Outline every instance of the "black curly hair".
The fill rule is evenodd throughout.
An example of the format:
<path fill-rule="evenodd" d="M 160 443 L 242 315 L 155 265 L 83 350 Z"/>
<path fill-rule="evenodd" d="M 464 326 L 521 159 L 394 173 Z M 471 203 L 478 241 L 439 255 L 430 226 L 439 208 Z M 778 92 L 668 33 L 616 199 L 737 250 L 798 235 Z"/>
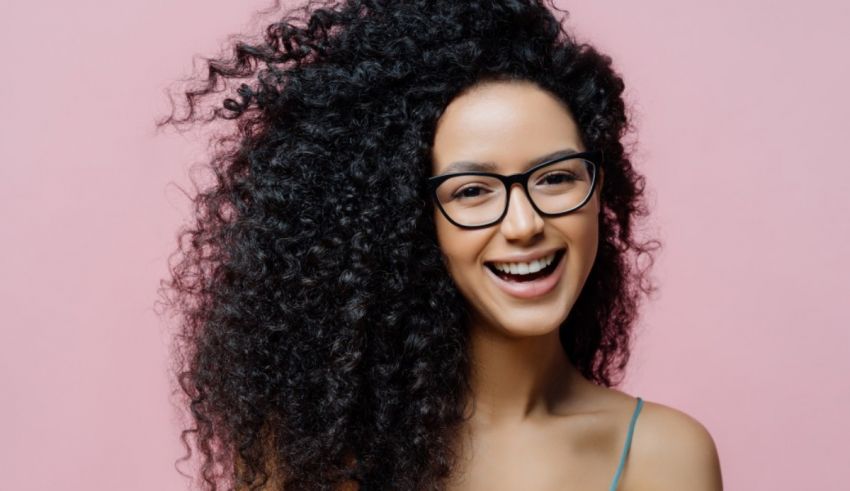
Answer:
<path fill-rule="evenodd" d="M 205 489 L 334 489 L 357 482 L 362 490 L 442 489 L 455 468 L 455 445 L 470 387 L 466 305 L 441 260 L 427 187 L 436 122 L 450 101 L 468 88 L 488 80 L 527 80 L 556 95 L 571 109 L 586 147 L 604 152 L 599 248 L 592 270 L 559 335 L 567 357 L 587 379 L 608 387 L 619 384 L 629 356 L 631 334 L 642 296 L 656 289 L 647 278 L 657 240 L 639 242 L 634 233 L 635 219 L 648 213 L 644 198 L 644 178 L 633 168 L 622 141 L 631 128 L 622 96 L 624 84 L 608 56 L 568 34 L 545 0 L 352 0 L 312 2 L 286 11 L 257 38 L 231 38 L 232 54 L 206 60 L 208 75 L 182 91 L 189 111 L 180 118 L 173 112 L 156 123 L 158 127 L 233 120 L 229 130 L 214 136 L 215 151 L 208 165 L 216 181 L 193 196 L 193 224 L 180 231 L 168 279 L 161 283 L 165 307 L 178 313 L 181 321 L 173 348 L 175 374 L 193 422 L 181 435 L 190 459 L 192 436 L 203 459 L 199 474 Z M 234 91 L 207 115 L 199 114 L 204 102 L 222 91 Z"/>

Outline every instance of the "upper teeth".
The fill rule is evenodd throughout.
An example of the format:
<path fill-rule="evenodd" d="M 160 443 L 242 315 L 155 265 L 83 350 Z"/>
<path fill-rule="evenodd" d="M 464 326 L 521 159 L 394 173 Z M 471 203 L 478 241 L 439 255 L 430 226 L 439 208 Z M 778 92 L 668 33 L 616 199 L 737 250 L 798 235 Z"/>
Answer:
<path fill-rule="evenodd" d="M 492 263 L 496 269 L 506 273 L 523 275 L 526 274 L 536 273 L 551 264 L 555 257 L 554 253 L 546 257 L 526 263 Z"/>

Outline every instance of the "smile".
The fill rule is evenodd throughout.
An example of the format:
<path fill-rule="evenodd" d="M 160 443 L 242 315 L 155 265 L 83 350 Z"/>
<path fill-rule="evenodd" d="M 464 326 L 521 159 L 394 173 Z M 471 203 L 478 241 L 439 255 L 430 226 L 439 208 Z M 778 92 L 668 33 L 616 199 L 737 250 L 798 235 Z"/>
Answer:
<path fill-rule="evenodd" d="M 550 256 L 526 263 L 500 263 L 488 262 L 484 264 L 488 275 L 501 290 L 514 297 L 526 299 L 544 295 L 553 289 L 557 284 L 564 270 L 564 257 L 567 250 L 561 249 Z"/>

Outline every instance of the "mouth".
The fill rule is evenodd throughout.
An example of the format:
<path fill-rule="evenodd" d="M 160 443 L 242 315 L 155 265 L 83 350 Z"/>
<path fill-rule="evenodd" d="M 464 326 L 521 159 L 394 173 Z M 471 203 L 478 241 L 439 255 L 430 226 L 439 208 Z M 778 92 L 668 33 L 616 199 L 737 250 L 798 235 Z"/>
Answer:
<path fill-rule="evenodd" d="M 535 262 L 524 264 L 497 264 L 490 262 L 484 263 L 486 269 L 489 273 L 488 275 L 501 290 L 510 295 L 520 298 L 533 298 L 546 294 L 555 287 L 563 273 L 566 249 L 560 249 L 554 254 L 554 258 L 544 266 L 539 262 Z"/>

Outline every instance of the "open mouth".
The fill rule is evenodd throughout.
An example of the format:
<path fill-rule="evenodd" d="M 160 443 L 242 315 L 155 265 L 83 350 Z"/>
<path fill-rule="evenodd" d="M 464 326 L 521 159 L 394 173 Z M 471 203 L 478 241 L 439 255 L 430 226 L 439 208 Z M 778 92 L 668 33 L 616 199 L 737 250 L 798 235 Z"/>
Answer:
<path fill-rule="evenodd" d="M 565 255 L 566 249 L 560 249 L 555 254 L 555 256 L 551 263 L 539 271 L 533 273 L 519 274 L 509 273 L 496 268 L 493 263 L 485 262 L 485 266 L 493 272 L 497 276 L 505 281 L 521 283 L 534 281 L 548 276 L 555 271 Z"/>

